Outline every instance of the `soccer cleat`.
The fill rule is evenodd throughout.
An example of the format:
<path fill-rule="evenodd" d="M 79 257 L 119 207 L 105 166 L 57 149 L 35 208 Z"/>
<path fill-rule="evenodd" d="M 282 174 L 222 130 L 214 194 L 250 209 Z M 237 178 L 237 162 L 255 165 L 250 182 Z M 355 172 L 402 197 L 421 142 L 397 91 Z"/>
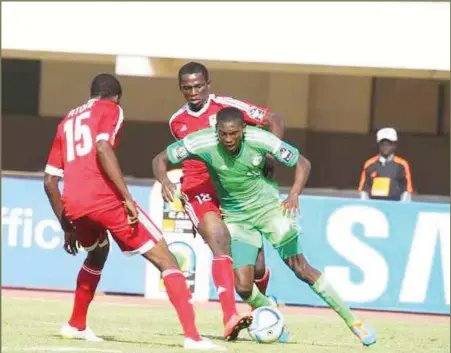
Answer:
<path fill-rule="evenodd" d="M 284 325 L 283 330 L 279 338 L 278 337 L 278 342 L 281 343 L 287 343 L 289 338 L 289 333 L 288 333 L 286 325 Z"/>
<path fill-rule="evenodd" d="M 184 343 L 184 349 L 192 350 L 211 351 L 224 351 L 228 350 L 224 347 L 214 344 L 211 340 L 204 338 L 203 337 L 200 341 L 196 341 L 190 338 L 186 337 Z"/>
<path fill-rule="evenodd" d="M 369 346 L 376 343 L 376 334 L 374 330 L 366 324 L 360 321 L 358 321 L 353 324 L 352 324 L 350 328 L 355 335 L 360 339 L 361 343 L 365 346 Z"/>
<path fill-rule="evenodd" d="M 251 325 L 253 317 L 251 313 L 235 313 L 229 320 L 225 325 L 224 338 L 228 341 L 235 341 L 237 338 L 241 330 L 247 328 Z"/>
<path fill-rule="evenodd" d="M 63 338 L 70 339 L 77 339 L 84 340 L 92 342 L 99 342 L 103 341 L 103 339 L 99 337 L 96 336 L 92 330 L 88 327 L 87 326 L 85 330 L 78 330 L 78 329 L 71 326 L 67 323 L 65 324 L 64 324 L 60 330 L 60 334 Z"/>

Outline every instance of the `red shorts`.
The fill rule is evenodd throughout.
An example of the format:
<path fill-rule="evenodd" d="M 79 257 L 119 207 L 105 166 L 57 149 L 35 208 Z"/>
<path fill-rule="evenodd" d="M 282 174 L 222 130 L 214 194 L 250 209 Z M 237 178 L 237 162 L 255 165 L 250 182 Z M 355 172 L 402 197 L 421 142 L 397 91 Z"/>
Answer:
<path fill-rule="evenodd" d="M 76 231 L 77 239 L 82 247 L 87 251 L 91 251 L 98 246 L 102 247 L 108 244 L 107 231 L 111 233 L 112 237 L 116 242 L 125 255 L 129 255 L 144 254 L 163 238 L 162 232 L 152 221 L 144 211 L 138 207 L 139 214 L 137 223 L 133 227 L 128 224 L 126 212 L 124 207 L 120 206 L 112 209 L 94 212 L 73 221 Z"/>
<path fill-rule="evenodd" d="M 213 185 L 202 185 L 202 187 L 191 189 L 185 192 L 182 189 L 182 199 L 186 214 L 187 214 L 196 229 L 198 229 L 199 224 L 202 219 L 207 212 L 213 212 L 217 214 L 221 217 L 220 206 L 219 201 L 216 195 L 216 191 Z"/>

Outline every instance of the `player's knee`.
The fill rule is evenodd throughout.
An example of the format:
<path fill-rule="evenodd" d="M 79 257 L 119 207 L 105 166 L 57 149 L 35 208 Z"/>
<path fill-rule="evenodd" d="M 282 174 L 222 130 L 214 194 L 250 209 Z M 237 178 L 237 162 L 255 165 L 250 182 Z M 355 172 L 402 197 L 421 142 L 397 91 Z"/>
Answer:
<path fill-rule="evenodd" d="M 252 291 L 253 283 L 236 282 L 235 285 L 235 289 L 239 296 L 244 300 L 245 300 L 251 297 L 252 293 Z"/>
<path fill-rule="evenodd" d="M 287 260 L 289 266 L 293 271 L 298 278 L 303 281 L 310 284 L 314 283 L 313 278 L 315 274 L 313 270 L 314 270 L 307 261 L 302 255 L 297 255 L 292 257 Z"/>
<path fill-rule="evenodd" d="M 219 217 L 215 215 L 210 217 L 204 217 L 199 227 L 199 230 L 203 238 L 207 243 L 212 251 L 214 256 L 226 255 L 230 255 L 230 236 L 227 227 Z"/>
<path fill-rule="evenodd" d="M 92 266 L 101 269 L 103 269 L 104 265 L 105 264 L 108 257 L 109 251 L 109 246 L 110 246 L 108 241 L 107 239 L 104 243 L 100 244 L 94 249 L 89 252 L 88 252 L 86 260 L 87 263 Z"/>
<path fill-rule="evenodd" d="M 266 271 L 266 267 L 264 258 L 263 251 L 260 251 L 257 257 L 257 261 L 254 269 L 255 279 L 260 279 L 264 277 Z"/>
<path fill-rule="evenodd" d="M 150 261 L 158 270 L 162 272 L 166 270 L 175 268 L 179 268 L 177 261 L 173 254 L 170 251 L 165 240 L 160 240 L 154 247 L 147 252 L 143 254 L 143 257 Z"/>

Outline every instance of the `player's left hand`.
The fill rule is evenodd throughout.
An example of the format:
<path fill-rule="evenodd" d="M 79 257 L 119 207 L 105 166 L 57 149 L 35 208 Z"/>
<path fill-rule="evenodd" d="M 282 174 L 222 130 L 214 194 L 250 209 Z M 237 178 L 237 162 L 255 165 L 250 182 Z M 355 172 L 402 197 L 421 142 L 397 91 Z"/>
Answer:
<path fill-rule="evenodd" d="M 296 216 L 294 215 L 299 215 L 299 207 L 298 196 L 296 195 L 289 195 L 287 199 L 281 203 L 281 206 L 283 210 L 285 215 Z"/>

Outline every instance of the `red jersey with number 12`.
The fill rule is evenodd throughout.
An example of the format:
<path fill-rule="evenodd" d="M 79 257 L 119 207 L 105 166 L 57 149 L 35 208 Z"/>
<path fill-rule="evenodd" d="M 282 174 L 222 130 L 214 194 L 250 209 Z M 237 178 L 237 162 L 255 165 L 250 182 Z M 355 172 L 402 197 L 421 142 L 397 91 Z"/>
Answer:
<path fill-rule="evenodd" d="M 221 108 L 230 107 L 234 107 L 240 109 L 243 113 L 246 124 L 261 126 L 265 124 L 265 119 L 268 109 L 228 97 L 214 95 L 210 94 L 205 105 L 197 112 L 191 110 L 187 103 L 172 116 L 169 123 L 171 132 L 176 139 L 182 139 L 189 134 L 207 128 L 212 127 L 216 125 L 216 115 Z M 182 166 L 183 175 L 182 184 L 182 190 L 187 191 L 200 185 L 210 182 L 210 178 L 207 167 L 204 162 L 196 159 L 184 160 Z"/>
<path fill-rule="evenodd" d="M 105 176 L 97 159 L 96 142 L 102 140 L 108 141 L 113 148 L 117 147 L 120 134 L 122 130 L 124 117 L 121 107 L 111 100 L 92 99 L 84 104 L 71 110 L 62 120 L 59 125 L 49 154 L 45 171 L 46 173 L 64 178 L 62 198 L 66 215 L 71 219 L 76 219 L 95 211 L 112 208 L 122 203 L 122 199 L 116 190 L 114 184 Z"/>

